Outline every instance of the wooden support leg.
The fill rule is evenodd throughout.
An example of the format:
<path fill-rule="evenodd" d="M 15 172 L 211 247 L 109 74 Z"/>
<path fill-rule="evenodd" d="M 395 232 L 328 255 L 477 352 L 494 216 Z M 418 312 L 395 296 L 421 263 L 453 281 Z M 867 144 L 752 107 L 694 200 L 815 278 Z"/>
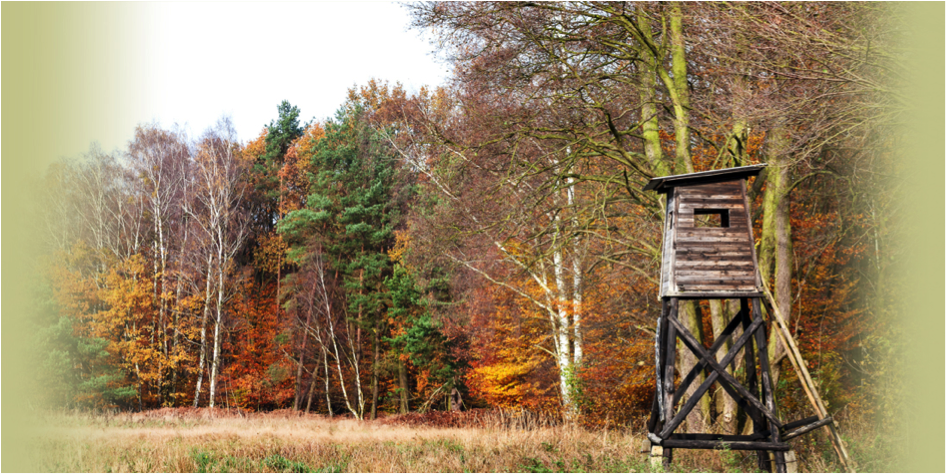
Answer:
<path fill-rule="evenodd" d="M 753 347 L 753 343 L 749 342 L 745 345 L 744 360 L 744 364 L 746 375 L 745 386 L 753 396 L 758 396 L 758 381 L 756 377 L 756 364 L 755 351 Z M 757 434 L 767 429 L 761 424 L 767 424 L 762 418 L 756 409 L 748 405 L 745 409 L 753 423 L 753 432 Z M 750 317 L 749 302 L 747 298 L 741 298 L 740 301 L 742 321 L 744 331 L 748 331 L 755 313 Z M 771 470 L 767 451 L 757 451 L 758 467 L 762 472 L 770 472 Z M 763 345 L 762 350 L 765 349 Z"/>
<path fill-rule="evenodd" d="M 673 419 L 674 412 L 673 408 L 674 382 L 674 369 L 676 353 L 676 329 L 673 324 L 669 324 L 669 320 L 677 318 L 679 303 L 678 298 L 671 298 L 669 302 L 669 311 L 665 320 L 666 326 L 666 337 L 663 344 L 665 356 L 665 361 L 662 392 L 664 403 L 664 420 L 668 421 Z M 669 469 L 672 462 L 672 448 L 663 448 L 664 468 Z"/>
<path fill-rule="evenodd" d="M 756 332 L 757 347 L 759 347 L 759 360 L 761 376 L 763 397 L 763 402 L 769 410 L 777 415 L 774 397 L 774 388 L 771 382 L 771 373 L 768 358 L 766 337 L 764 324 Z M 785 473 L 786 471 L 785 457 L 783 452 L 774 452 L 776 472 Z M 761 318 L 761 303 L 759 298 L 753 298 L 752 305 L 753 318 Z M 780 432 L 779 428 L 767 422 L 767 424 L 772 434 L 772 442 L 780 442 Z"/>
<path fill-rule="evenodd" d="M 667 318 L 670 308 L 669 300 L 664 299 L 662 302 L 662 309 L 661 314 L 657 322 L 657 328 L 655 338 L 655 389 L 653 402 L 650 417 L 647 424 L 647 430 L 651 433 L 659 433 L 665 423 L 665 415 L 664 384 L 662 383 L 666 364 L 666 358 Z M 660 454 L 654 454 L 662 458 L 662 450 Z"/>
<path fill-rule="evenodd" d="M 654 394 L 650 416 L 647 423 L 647 428 L 648 432 L 653 433 L 657 433 L 661 428 L 662 423 L 660 421 L 660 407 L 658 402 L 658 398 L 660 395 L 659 387 Z"/>
<path fill-rule="evenodd" d="M 699 373 L 709 366 L 707 362 L 701 359 L 680 382 L 674 394 L 674 403 L 678 402 L 683 396 L 687 387 L 694 381 Z M 735 316 L 716 339 L 708 352 L 715 355 L 731 337 L 735 330 L 741 323 L 741 319 Z M 733 340 L 731 346 L 737 344 Z M 707 377 L 711 376 L 711 373 L 707 372 Z"/>

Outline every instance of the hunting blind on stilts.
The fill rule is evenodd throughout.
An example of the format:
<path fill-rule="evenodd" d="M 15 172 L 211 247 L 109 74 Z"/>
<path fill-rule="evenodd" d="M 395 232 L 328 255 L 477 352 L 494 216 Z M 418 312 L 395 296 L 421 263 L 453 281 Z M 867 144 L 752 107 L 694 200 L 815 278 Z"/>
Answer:
<path fill-rule="evenodd" d="M 773 396 L 761 300 L 766 294 L 756 258 L 745 180 L 759 174 L 767 165 L 761 164 L 727 169 L 655 178 L 643 188 L 667 195 L 659 293 L 663 307 L 656 330 L 656 391 L 648 428 L 648 437 L 656 451 L 661 451 L 665 468 L 670 466 L 674 448 L 757 450 L 760 469 L 771 470 L 769 452 L 773 453 L 776 472 L 786 471 L 785 452 L 792 448 L 785 441 L 833 422 L 824 414 L 785 424 L 779 419 Z M 733 435 L 674 432 L 715 382 L 743 408 L 753 424 L 753 433 L 749 435 Z M 708 350 L 678 318 L 678 309 L 684 300 L 739 299 L 740 309 Z M 678 338 L 699 360 L 686 374 L 679 374 L 679 384 L 675 384 L 676 342 Z M 738 381 L 726 367 L 735 367 L 740 351 L 744 360 L 745 374 L 744 381 Z M 741 326 L 742 332 L 722 359 L 717 361 L 716 354 Z M 681 404 L 682 398 L 701 372 L 707 372 L 704 382 Z"/>

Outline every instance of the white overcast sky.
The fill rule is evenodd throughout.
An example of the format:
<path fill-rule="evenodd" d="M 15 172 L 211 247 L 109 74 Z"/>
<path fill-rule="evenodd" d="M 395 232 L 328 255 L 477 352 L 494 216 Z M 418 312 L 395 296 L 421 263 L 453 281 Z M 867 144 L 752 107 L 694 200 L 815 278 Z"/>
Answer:
<path fill-rule="evenodd" d="M 410 18 L 405 6 L 390 2 L 248 3 L 213 3 L 147 3 L 146 31 L 142 31 L 147 41 L 147 106 L 137 113 L 137 123 L 155 120 L 167 128 L 176 123 L 186 124 L 192 135 L 198 135 L 224 114 L 231 116 L 242 141 L 246 142 L 258 136 L 263 127 L 277 117 L 277 106 L 283 99 L 300 108 L 302 122 L 330 117 L 342 103 L 348 88 L 364 84 L 371 78 L 401 82 L 409 91 L 441 84 L 448 76 L 448 66 L 436 59 L 432 53 L 434 48 L 420 31 L 408 29 Z"/>

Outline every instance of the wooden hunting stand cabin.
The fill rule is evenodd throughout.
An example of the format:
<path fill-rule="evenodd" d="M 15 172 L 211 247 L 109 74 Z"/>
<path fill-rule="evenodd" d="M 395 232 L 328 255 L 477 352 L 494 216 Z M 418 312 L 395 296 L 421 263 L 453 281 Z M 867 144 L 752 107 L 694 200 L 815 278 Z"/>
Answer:
<path fill-rule="evenodd" d="M 655 452 L 662 451 L 664 467 L 670 467 L 674 448 L 754 450 L 758 452 L 760 469 L 771 470 L 769 452 L 773 452 L 776 472 L 786 471 L 785 452 L 791 450 L 787 440 L 830 423 L 832 418 L 816 416 L 785 424 L 779 419 L 774 402 L 767 351 L 766 334 L 761 308 L 764 289 L 758 267 L 746 189 L 746 179 L 759 174 L 766 164 L 655 178 L 643 188 L 666 195 L 666 210 L 662 252 L 660 287 L 662 310 L 657 326 L 656 355 L 656 392 L 648 427 L 648 435 Z M 754 433 L 750 435 L 674 433 L 713 383 L 717 383 L 742 407 L 753 422 Z M 677 318 L 681 300 L 739 299 L 742 306 L 708 350 Z M 675 384 L 674 364 L 677 338 L 699 359 L 697 364 Z M 744 348 L 745 383 L 740 382 L 725 370 Z M 708 373 L 704 381 L 678 410 L 674 409 L 700 372 Z M 722 360 L 717 360 L 716 354 L 740 325 L 743 331 Z"/>

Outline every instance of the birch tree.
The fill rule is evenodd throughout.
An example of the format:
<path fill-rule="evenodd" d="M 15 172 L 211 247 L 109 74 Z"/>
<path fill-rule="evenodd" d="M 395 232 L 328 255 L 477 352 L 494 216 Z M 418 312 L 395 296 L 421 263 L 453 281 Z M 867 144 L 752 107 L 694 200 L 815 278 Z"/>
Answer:
<path fill-rule="evenodd" d="M 158 312 L 151 337 L 157 339 L 163 359 L 160 380 L 162 398 L 166 398 L 171 392 L 169 375 L 174 369 L 169 356 L 176 348 L 171 345 L 176 340 L 170 336 L 172 331 L 168 316 L 169 306 L 172 296 L 169 281 L 170 272 L 169 261 L 179 248 L 177 229 L 181 221 L 181 199 L 184 177 L 180 163 L 188 161 L 190 152 L 183 132 L 163 130 L 155 124 L 138 126 L 128 152 L 131 168 L 141 183 L 145 206 L 151 220 L 151 247 L 153 270 L 153 300 Z"/>
<path fill-rule="evenodd" d="M 247 237 L 247 216 L 241 207 L 245 190 L 244 174 L 248 168 L 242 159 L 241 148 L 236 138 L 236 132 L 228 118 L 219 120 L 215 127 L 205 132 L 197 146 L 194 162 L 193 200 L 195 204 L 189 211 L 195 223 L 203 233 L 209 250 L 206 254 L 207 274 L 204 313 L 204 321 L 211 315 L 213 326 L 212 347 L 209 357 L 209 407 L 214 407 L 220 368 L 222 339 L 225 328 L 225 306 L 232 284 L 229 280 L 232 271 L 233 259 Z M 206 350 L 206 322 L 203 321 L 201 333 L 202 355 Z M 200 392 L 201 379 L 199 374 L 196 391 L 195 404 Z"/>

